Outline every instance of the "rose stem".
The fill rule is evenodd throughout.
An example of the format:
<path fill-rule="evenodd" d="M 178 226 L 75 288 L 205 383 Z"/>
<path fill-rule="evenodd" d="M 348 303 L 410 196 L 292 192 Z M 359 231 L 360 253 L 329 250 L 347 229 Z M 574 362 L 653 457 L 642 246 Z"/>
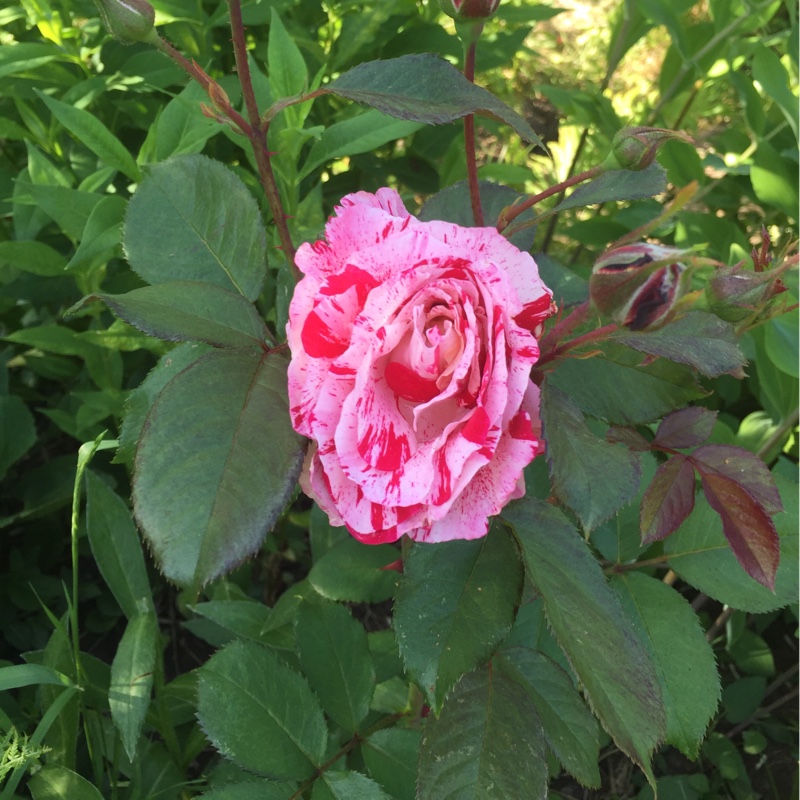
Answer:
<path fill-rule="evenodd" d="M 272 168 L 270 155 L 267 145 L 268 125 L 261 126 L 259 112 L 253 88 L 247 55 L 244 24 L 242 18 L 240 0 L 228 0 L 235 57 L 237 70 L 250 123 L 250 131 L 249 135 L 263 187 L 271 210 L 281 243 L 282 250 L 296 281 L 302 276 L 295 264 L 295 250 L 287 223 L 287 219 Z"/>
<path fill-rule="evenodd" d="M 216 84 L 199 65 L 187 59 L 167 40 L 159 36 L 153 44 L 179 66 L 206 91 L 215 108 L 221 111 L 251 143 L 262 183 L 278 232 L 284 253 L 296 279 L 301 276 L 294 262 L 295 251 L 278 191 L 266 145 L 267 137 L 266 127 L 261 127 L 249 70 L 239 0 L 229 0 L 232 30 L 236 61 L 246 105 L 252 124 L 233 108 L 223 93 L 212 88 Z"/>
<path fill-rule="evenodd" d="M 288 800 L 299 800 L 305 791 L 312 786 L 315 780 L 323 774 L 345 755 L 366 739 L 370 735 L 380 730 L 391 726 L 405 715 L 401 713 L 395 713 L 380 719 L 374 724 L 361 733 L 356 732 L 352 738 L 346 743 L 327 761 L 316 769 L 313 775 L 305 781 Z"/>
<path fill-rule="evenodd" d="M 477 170 L 477 158 L 475 142 L 475 135 L 474 114 L 468 114 L 464 118 L 465 152 L 468 184 L 474 221 L 476 226 L 483 227 L 485 223 L 480 197 Z M 469 33 L 462 34 L 462 39 L 464 43 L 464 76 L 474 84 L 475 62 L 477 43 L 483 28 L 483 22 L 478 22 L 468 28 Z"/>
<path fill-rule="evenodd" d="M 564 191 L 572 186 L 595 177 L 607 169 L 602 165 L 598 165 L 590 169 L 571 177 L 560 183 L 550 187 L 518 204 L 503 210 L 498 220 L 497 229 L 501 232 L 516 218 L 526 210 L 543 200 L 557 193 Z"/>

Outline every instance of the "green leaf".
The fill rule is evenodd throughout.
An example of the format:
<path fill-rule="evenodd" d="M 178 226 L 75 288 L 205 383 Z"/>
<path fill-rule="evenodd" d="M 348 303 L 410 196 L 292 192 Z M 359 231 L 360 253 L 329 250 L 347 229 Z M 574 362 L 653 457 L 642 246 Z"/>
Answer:
<path fill-rule="evenodd" d="M 286 391 L 286 362 L 278 356 L 269 357 L 262 352 L 232 350 L 209 353 L 178 374 L 160 393 L 148 417 L 137 452 L 133 495 L 135 515 L 165 575 L 179 585 L 199 587 L 224 573 L 256 551 L 280 515 L 293 490 L 302 463 L 304 444 L 291 428 Z"/>
<path fill-rule="evenodd" d="M 262 603 L 251 600 L 235 600 L 227 599 L 223 601 L 213 601 L 198 603 L 190 607 L 194 612 L 231 632 L 234 636 L 266 643 L 265 633 L 270 629 L 271 609 Z"/>
<path fill-rule="evenodd" d="M 272 6 L 267 53 L 267 65 L 271 91 L 274 99 L 289 97 L 300 94 L 306 87 L 308 78 L 306 65 L 302 55 L 295 41 L 287 32 L 274 6 Z"/>
<path fill-rule="evenodd" d="M 64 687 L 73 685 L 67 676 L 51 668 L 40 664 L 21 664 L 19 665 L 5 666 L 0 668 L 0 691 L 6 691 L 26 686 L 46 684 Z"/>
<path fill-rule="evenodd" d="M 142 182 L 128 205 L 125 222 L 124 246 L 131 268 L 152 285 L 177 280 L 200 280 L 237 292 L 253 302 L 258 297 L 266 272 L 266 240 L 258 204 L 240 179 L 220 163 L 198 154 L 175 157 L 147 168 Z"/>
<path fill-rule="evenodd" d="M 16 269 L 43 277 L 52 277 L 63 275 L 67 261 L 63 255 L 46 244 L 36 241 L 2 241 L 0 245 L 0 266 Z"/>
<path fill-rule="evenodd" d="M 312 800 L 392 800 L 383 791 L 379 785 L 361 773 L 350 771 L 327 771 L 316 781 L 312 795 Z"/>
<path fill-rule="evenodd" d="M 201 341 L 216 347 L 244 347 L 263 346 L 266 332 L 264 324 L 252 303 L 239 294 L 209 283 L 198 281 L 175 281 L 136 289 L 123 295 L 95 294 L 88 296 L 70 310 L 76 311 L 95 299 L 104 302 L 116 315 L 145 333 L 170 341 Z"/>
<path fill-rule="evenodd" d="M 400 559 L 399 551 L 389 545 L 366 545 L 349 536 L 336 544 L 315 563 L 309 574 L 309 582 L 320 595 L 331 600 L 373 603 L 380 603 L 394 596 L 399 582 L 398 572 L 382 568 Z"/>
<path fill-rule="evenodd" d="M 162 357 L 140 385 L 126 397 L 124 415 L 115 462 L 120 463 L 131 463 L 147 416 L 158 395 L 174 376 L 193 363 L 210 350 L 208 346 L 195 343 L 186 343 L 175 347 Z"/>
<path fill-rule="evenodd" d="M 122 172 L 134 182 L 141 180 L 140 171 L 133 157 L 115 135 L 94 115 L 88 111 L 62 102 L 37 91 L 37 95 L 45 104 L 56 119 L 80 142 L 93 152 L 105 164 Z"/>
<path fill-rule="evenodd" d="M 636 425 L 661 418 L 669 412 L 703 396 L 688 368 L 665 361 L 642 365 L 640 356 L 629 350 L 625 352 L 606 345 L 606 355 L 585 360 L 569 359 L 560 361 L 547 381 L 569 396 L 585 413 L 613 424 Z"/>
<path fill-rule="evenodd" d="M 370 109 L 355 117 L 341 121 L 326 128 L 321 137 L 313 146 L 298 177 L 302 179 L 319 167 L 331 161 L 344 157 L 372 151 L 387 143 L 412 134 L 422 127 L 421 123 L 397 119 L 374 109 Z"/>
<path fill-rule="evenodd" d="M 255 643 L 242 641 L 235 641 L 216 653 L 199 671 L 197 708 L 200 725 L 215 747 L 226 757 L 245 769 L 279 780 L 301 780 L 311 776 L 324 759 L 327 741 L 327 730 L 320 707 L 305 679 L 286 665 L 271 651 Z"/>
<path fill-rule="evenodd" d="M 779 153 L 765 138 L 759 141 L 750 171 L 750 177 L 756 197 L 760 202 L 774 207 L 791 218 L 795 218 L 799 202 L 798 181 L 796 163 Z"/>
<path fill-rule="evenodd" d="M 208 101 L 208 97 L 203 88 L 196 83 L 191 82 L 164 107 L 158 119 L 155 132 L 155 154 L 154 161 L 161 162 L 172 156 L 201 152 L 207 141 L 223 129 L 219 123 L 204 116 L 199 103 Z"/>
<path fill-rule="evenodd" d="M 600 774 L 598 769 L 599 745 L 597 724 L 581 698 L 569 675 L 545 655 L 527 647 L 514 647 L 502 650 L 498 658 L 504 662 L 510 672 L 524 687 L 532 699 L 542 725 L 546 742 L 567 770 L 585 787 L 600 787 Z"/>
<path fill-rule="evenodd" d="M 553 488 L 559 500 L 573 510 L 585 530 L 590 530 L 611 516 L 637 494 L 641 476 L 641 467 L 638 454 L 621 445 L 611 444 L 596 437 L 588 427 L 583 415 L 566 394 L 544 382 L 541 398 L 541 412 L 544 438 L 547 443 L 547 456 Z"/>
<path fill-rule="evenodd" d="M 0 49 L 0 77 L 25 73 L 52 61 L 71 61 L 72 57 L 62 48 L 52 43 L 14 43 Z"/>
<path fill-rule="evenodd" d="M 677 532 L 664 541 L 664 549 L 669 558 L 669 565 L 685 581 L 716 600 L 735 608 L 754 613 L 764 613 L 797 601 L 798 593 L 798 510 L 797 485 L 775 473 L 775 480 L 786 510 L 772 518 L 779 536 L 781 561 L 776 575 L 774 592 L 750 579 L 737 561 L 723 534 L 721 520 L 704 499 L 698 496 L 694 511 Z"/>
<path fill-rule="evenodd" d="M 634 622 L 656 666 L 666 711 L 666 741 L 677 748 L 692 760 L 696 758 L 708 725 L 717 708 L 720 695 L 720 680 L 713 651 L 690 604 L 673 588 L 656 579 L 640 573 L 628 572 L 614 578 L 611 584 Z"/>
<path fill-rule="evenodd" d="M 337 544 L 346 539 L 352 538 L 344 526 L 332 526 L 327 515 L 315 502 L 310 512 L 309 525 L 309 537 L 312 565 L 320 560 L 322 556 Z"/>
<path fill-rule="evenodd" d="M 423 736 L 420 752 L 417 798 L 423 800 L 507 800 L 513 798 L 544 800 L 547 796 L 547 772 L 544 738 L 531 695 L 500 665 L 493 663 L 464 676 L 448 696 L 438 718 L 429 718 Z"/>
<path fill-rule="evenodd" d="M 101 389 L 117 389 L 115 374 L 109 363 L 110 352 L 101 348 L 82 338 L 80 334 L 67 327 L 59 325 L 43 325 L 29 328 L 21 328 L 4 338 L 9 341 L 21 344 L 50 353 L 79 357 L 83 359 L 93 379 Z"/>
<path fill-rule="evenodd" d="M 362 743 L 361 752 L 370 775 L 376 781 L 396 800 L 416 800 L 417 761 L 421 735 L 419 731 L 406 728 L 390 728 L 375 732 Z"/>
<path fill-rule="evenodd" d="M 667 187 L 665 171 L 656 161 L 645 169 L 637 171 L 627 170 L 614 170 L 606 172 L 588 183 L 578 187 L 563 201 L 550 211 L 548 215 L 572 208 L 611 202 L 648 198 L 665 191 Z"/>
<path fill-rule="evenodd" d="M 464 227 L 474 227 L 474 219 L 467 181 L 460 181 L 443 189 L 427 199 L 419 214 L 419 219 L 423 221 L 442 220 L 455 223 Z M 487 224 L 492 224 L 497 221 L 504 208 L 512 205 L 523 197 L 509 187 L 485 181 L 478 181 L 482 207 Z M 534 243 L 535 228 L 528 227 L 510 236 L 509 241 L 522 251 L 528 251 Z M 517 217 L 521 223 L 533 219 L 533 212 L 529 210 Z"/>
<path fill-rule="evenodd" d="M 42 211 L 58 225 L 68 237 L 76 241 L 81 239 L 89 219 L 95 207 L 105 199 L 99 193 L 87 192 L 55 185 L 39 185 L 29 184 L 27 187 L 38 209 Z"/>
<path fill-rule="evenodd" d="M 292 783 L 253 779 L 244 782 L 222 786 L 202 794 L 202 800 L 289 800 L 296 792 L 296 786 Z"/>
<path fill-rule="evenodd" d="M 764 325 L 764 346 L 770 360 L 778 369 L 795 378 L 800 377 L 800 371 L 797 366 L 800 361 L 800 351 L 798 347 L 798 309 L 794 310 L 771 320 Z"/>
<path fill-rule="evenodd" d="M 92 264 L 96 260 L 103 259 L 107 261 L 121 243 L 123 218 L 127 207 L 127 201 L 121 197 L 114 195 L 104 197 L 91 211 L 82 234 L 79 246 L 67 265 L 65 269 L 76 270 Z"/>
<path fill-rule="evenodd" d="M 643 769 L 653 784 L 649 755 L 663 739 L 665 724 L 663 703 L 654 665 L 614 592 L 610 588 L 588 546 L 562 514 L 548 504 L 528 498 L 508 504 L 502 517 L 511 524 L 520 543 L 528 574 L 542 597 L 550 627 L 584 686 L 584 691 L 600 721 L 622 750 Z"/>
<path fill-rule="evenodd" d="M 512 626 L 522 586 L 522 568 L 513 540 L 501 526 L 494 526 L 486 537 L 476 540 L 460 540 L 434 544 L 414 544 L 404 562 L 404 574 L 396 600 L 393 621 L 399 647 L 407 668 L 435 711 L 440 708 L 446 694 L 462 675 L 488 660 Z"/>
<path fill-rule="evenodd" d="M 775 52 L 764 44 L 759 44 L 752 61 L 752 73 L 754 78 L 761 86 L 766 97 L 774 102 L 779 106 L 795 137 L 798 138 L 798 118 L 800 111 L 796 90 L 792 91 L 790 78 L 788 73 Z"/>
<path fill-rule="evenodd" d="M 120 734 L 125 751 L 132 762 L 135 758 L 139 739 L 150 703 L 158 635 L 158 627 L 155 614 L 151 612 L 141 614 L 130 619 L 117 649 L 111 668 L 111 680 L 108 698 L 112 719 Z"/>
<path fill-rule="evenodd" d="M 447 61 L 431 53 L 406 55 L 393 59 L 363 63 L 344 73 L 324 87 L 323 92 L 330 93 L 370 106 L 392 116 L 428 124 L 440 124 L 454 121 L 474 112 L 507 123 L 526 141 L 546 148 L 526 120 L 489 92 L 469 81 Z"/>
<path fill-rule="evenodd" d="M 48 763 L 30 779 L 27 785 L 34 800 L 102 800 L 102 795 L 88 780 L 64 766 L 54 763 Z"/>
<path fill-rule="evenodd" d="M 93 556 L 102 576 L 126 617 L 130 620 L 145 612 L 155 613 L 152 596 L 139 537 L 126 504 L 107 484 L 92 471 L 87 470 L 85 474 L 87 503 L 86 512 L 87 533 Z"/>
<path fill-rule="evenodd" d="M 738 347 L 736 334 L 732 325 L 711 314 L 699 311 L 693 311 L 653 332 L 625 332 L 614 337 L 617 341 L 634 349 L 694 367 L 707 377 L 717 377 L 722 374 L 736 370 L 746 363 L 746 358 Z"/>
<path fill-rule="evenodd" d="M 34 418 L 23 401 L 18 396 L 0 394 L 0 479 L 4 476 L 10 466 L 23 456 L 36 442 L 36 432 Z"/>
<path fill-rule="evenodd" d="M 304 602 L 299 609 L 295 629 L 296 649 L 302 669 L 325 711 L 334 722 L 349 733 L 355 733 L 368 713 L 375 685 L 375 673 L 364 628 L 356 621 L 345 607 L 328 601 Z"/>

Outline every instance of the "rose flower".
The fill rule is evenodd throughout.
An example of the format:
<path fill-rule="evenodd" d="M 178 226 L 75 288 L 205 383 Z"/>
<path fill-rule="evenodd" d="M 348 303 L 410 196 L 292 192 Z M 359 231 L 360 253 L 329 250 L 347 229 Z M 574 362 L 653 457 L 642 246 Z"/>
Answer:
<path fill-rule="evenodd" d="M 409 214 L 396 191 L 382 188 L 375 195 L 361 192 L 344 197 L 326 226 L 326 240 L 300 246 L 296 260 L 305 277 L 298 283 L 289 309 L 288 340 L 292 355 L 288 379 L 290 406 L 294 429 L 312 440 L 300 481 L 305 492 L 317 501 L 335 526 L 345 524 L 353 536 L 366 543 L 390 542 L 405 534 L 417 540 L 433 542 L 481 537 L 488 531 L 488 517 L 499 512 L 508 501 L 524 494 L 523 468 L 541 451 L 538 391 L 528 375 L 539 354 L 536 336 L 551 310 L 551 293 L 540 280 L 534 259 L 514 247 L 493 228 L 466 228 L 443 221 L 422 222 Z"/>

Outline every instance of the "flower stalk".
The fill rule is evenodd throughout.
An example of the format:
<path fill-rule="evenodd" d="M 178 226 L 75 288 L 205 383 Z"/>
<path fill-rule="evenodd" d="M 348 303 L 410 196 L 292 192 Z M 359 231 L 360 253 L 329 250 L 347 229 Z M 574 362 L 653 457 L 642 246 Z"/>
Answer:
<path fill-rule="evenodd" d="M 158 36 L 153 38 L 152 43 L 182 69 L 206 91 L 213 106 L 213 111 L 231 121 L 236 131 L 250 140 L 260 178 L 278 233 L 282 248 L 296 281 L 301 277 L 295 263 L 295 250 L 284 209 L 271 163 L 271 154 L 267 148 L 268 121 L 262 123 L 256 101 L 249 67 L 240 0 L 229 0 L 232 36 L 236 63 L 249 121 L 232 106 L 223 90 L 196 62 L 188 60 L 167 40 Z"/>
<path fill-rule="evenodd" d="M 464 118 L 465 149 L 467 176 L 470 198 L 475 225 L 482 228 L 485 224 L 481 201 L 478 180 L 474 114 L 467 114 Z M 474 83 L 476 51 L 478 42 L 484 26 L 483 20 L 464 22 L 457 22 L 456 27 L 464 46 L 464 75 L 470 82 Z"/>

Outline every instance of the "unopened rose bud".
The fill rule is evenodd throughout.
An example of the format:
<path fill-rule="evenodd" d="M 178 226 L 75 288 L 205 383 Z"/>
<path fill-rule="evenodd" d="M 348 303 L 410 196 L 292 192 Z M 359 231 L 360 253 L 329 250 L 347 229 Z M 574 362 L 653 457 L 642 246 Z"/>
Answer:
<path fill-rule="evenodd" d="M 150 40 L 155 36 L 155 12 L 152 6 L 145 0 L 94 0 L 105 26 L 112 36 L 121 43 L 127 45 Z"/>
<path fill-rule="evenodd" d="M 633 330 L 642 330 L 662 321 L 680 297 L 680 279 L 686 267 L 680 260 L 689 251 L 646 243 L 617 247 L 602 255 L 595 263 L 590 281 L 590 295 L 594 304 L 600 311 Z"/>
<path fill-rule="evenodd" d="M 679 141 L 693 145 L 692 139 L 682 132 L 643 126 L 624 128 L 615 135 L 612 141 L 612 151 L 606 161 L 606 166 L 610 169 L 642 170 L 652 164 L 655 159 L 658 150 L 666 141 Z"/>
<path fill-rule="evenodd" d="M 757 315 L 763 310 L 769 301 L 786 290 L 781 278 L 782 273 L 792 264 L 788 260 L 773 270 L 756 272 L 739 265 L 718 269 L 706 286 L 705 293 L 710 308 L 715 315 L 728 322 L 738 322 Z"/>
<path fill-rule="evenodd" d="M 440 7 L 444 13 L 459 21 L 480 20 L 487 19 L 493 16 L 500 4 L 500 0 L 439 0 Z"/>

